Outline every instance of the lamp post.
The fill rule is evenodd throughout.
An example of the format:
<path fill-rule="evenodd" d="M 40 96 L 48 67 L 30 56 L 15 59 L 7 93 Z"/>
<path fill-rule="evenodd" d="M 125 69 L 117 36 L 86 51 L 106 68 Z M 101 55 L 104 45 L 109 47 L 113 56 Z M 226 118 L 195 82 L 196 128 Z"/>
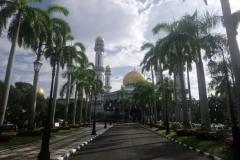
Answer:
<path fill-rule="evenodd" d="M 105 125 L 104 128 L 107 128 L 107 126 L 106 126 L 106 109 L 105 109 Z M 109 108 L 111 106 L 111 102 L 109 103 Z M 111 122 L 110 122 L 111 123 Z M 111 124 L 110 125 L 111 125 Z"/>
<path fill-rule="evenodd" d="M 75 67 L 74 66 L 72 62 L 72 57 L 71 60 L 67 65 L 68 80 L 67 85 L 67 89 L 66 98 L 65 105 L 64 120 L 63 125 L 65 126 L 67 125 L 66 121 L 67 123 L 67 118 L 68 108 L 70 91 L 71 75 L 74 70 Z"/>
<path fill-rule="evenodd" d="M 93 122 L 92 135 L 96 135 L 96 128 L 95 130 L 96 122 L 96 117 L 95 113 L 96 111 L 96 105 L 97 95 L 95 95 L 95 100 L 94 113 Z"/>
<path fill-rule="evenodd" d="M 44 51 L 43 49 L 42 51 L 40 46 L 37 48 L 39 48 L 36 54 L 37 56 L 37 58 L 35 62 L 34 63 L 34 77 L 32 91 L 32 97 L 30 110 L 30 114 L 31 116 L 29 117 L 28 124 L 28 130 L 34 130 L 35 128 L 34 121 L 36 112 L 35 114 L 36 107 L 37 93 L 37 92 L 39 77 L 39 72 L 42 65 L 41 58 L 41 57 L 44 53 Z"/>
<path fill-rule="evenodd" d="M 38 160 L 50 160 L 49 144 L 50 136 L 50 116 L 51 112 L 52 96 L 53 87 L 55 72 L 55 66 L 58 60 L 57 54 L 55 53 L 53 53 L 51 57 L 51 64 L 53 65 L 52 76 L 50 92 L 50 96 L 48 106 L 46 118 L 45 125 L 43 132 L 42 139 L 41 149 L 38 156 Z"/>
<path fill-rule="evenodd" d="M 32 94 L 33 96 L 31 102 L 30 112 L 31 116 L 29 117 L 28 130 L 34 130 L 35 128 L 34 121 L 36 112 L 35 114 L 35 110 L 36 108 L 37 92 L 38 84 L 39 76 L 39 72 L 42 65 L 42 63 L 40 59 L 40 58 L 42 54 L 41 55 L 37 55 L 37 58 L 35 62 L 34 63 L 34 72 L 35 70 L 33 83 Z"/>
<path fill-rule="evenodd" d="M 233 105 L 231 95 L 230 86 L 228 78 L 228 72 L 224 56 L 223 50 L 221 48 L 223 59 L 223 64 L 225 76 L 225 78 L 227 86 L 228 101 L 230 109 L 231 121 L 233 125 L 232 127 L 232 131 L 234 147 L 234 158 L 237 160 L 239 160 L 240 158 L 240 130 L 237 125 L 237 122 L 235 117 Z M 211 60 L 210 61 L 208 64 L 209 69 L 211 73 L 214 73 L 216 69 L 216 62 L 215 62 Z"/>

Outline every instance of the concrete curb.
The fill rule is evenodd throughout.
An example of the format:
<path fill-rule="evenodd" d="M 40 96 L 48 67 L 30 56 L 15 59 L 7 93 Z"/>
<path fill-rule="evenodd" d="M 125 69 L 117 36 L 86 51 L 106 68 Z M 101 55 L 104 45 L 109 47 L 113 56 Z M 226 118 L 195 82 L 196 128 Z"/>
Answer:
<path fill-rule="evenodd" d="M 210 154 L 206 152 L 204 152 L 200 150 L 187 145 L 188 144 L 184 144 L 181 142 L 176 141 L 178 140 L 172 139 L 172 138 L 167 136 L 163 134 L 157 133 L 157 131 L 153 131 L 150 129 L 139 124 L 139 125 L 148 130 L 161 136 L 168 139 L 181 145 L 191 150 L 198 152 L 198 153 L 203 155 L 211 159 L 216 160 L 220 160 L 222 159 L 218 157 Z"/>
<path fill-rule="evenodd" d="M 85 146 L 91 142 L 99 136 L 110 128 L 114 126 L 113 125 L 111 126 L 110 126 L 104 130 L 94 136 L 90 138 L 84 142 L 75 147 L 66 153 L 65 153 L 61 156 L 58 158 L 53 160 L 63 160 L 68 158 L 73 154 L 78 151 Z"/>

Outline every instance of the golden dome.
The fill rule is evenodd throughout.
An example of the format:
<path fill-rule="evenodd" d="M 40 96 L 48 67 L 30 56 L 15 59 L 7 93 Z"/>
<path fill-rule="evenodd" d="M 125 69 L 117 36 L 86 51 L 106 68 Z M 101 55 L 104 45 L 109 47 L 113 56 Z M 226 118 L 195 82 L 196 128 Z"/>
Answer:
<path fill-rule="evenodd" d="M 37 93 L 42 94 L 40 95 L 44 95 L 44 90 L 39 86 L 38 85 Z"/>
<path fill-rule="evenodd" d="M 123 80 L 123 84 L 126 85 L 132 83 L 136 83 L 143 80 L 146 80 L 146 78 L 141 72 L 137 71 L 134 69 L 134 71 L 132 71 L 126 74 Z"/>
<path fill-rule="evenodd" d="M 106 69 L 110 69 L 112 68 L 108 65 L 107 64 Z"/>
<path fill-rule="evenodd" d="M 121 89 L 124 89 L 126 87 L 123 85 L 122 84 Z"/>
<path fill-rule="evenodd" d="M 95 42 L 104 42 L 104 39 L 100 36 L 96 38 Z"/>

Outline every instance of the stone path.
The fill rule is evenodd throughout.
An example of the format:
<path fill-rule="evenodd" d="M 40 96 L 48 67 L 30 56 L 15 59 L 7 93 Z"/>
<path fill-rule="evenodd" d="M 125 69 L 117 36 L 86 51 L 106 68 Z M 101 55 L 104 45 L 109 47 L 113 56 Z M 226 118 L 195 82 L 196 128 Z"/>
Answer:
<path fill-rule="evenodd" d="M 89 128 L 88 129 L 81 131 L 79 131 L 64 135 L 50 140 L 50 144 L 49 148 L 51 155 L 51 159 L 63 159 L 62 156 L 74 148 L 94 137 L 96 136 L 92 135 L 91 134 L 92 130 L 93 129 Z M 0 159 L 3 160 L 36 160 L 38 156 L 41 146 L 41 141 L 38 142 L 22 146 L 17 148 L 13 150 L 9 150 L 5 152 L 0 153 Z M 96 128 L 97 134 L 101 133 L 105 131 L 104 126 L 100 124 L 96 126 Z"/>

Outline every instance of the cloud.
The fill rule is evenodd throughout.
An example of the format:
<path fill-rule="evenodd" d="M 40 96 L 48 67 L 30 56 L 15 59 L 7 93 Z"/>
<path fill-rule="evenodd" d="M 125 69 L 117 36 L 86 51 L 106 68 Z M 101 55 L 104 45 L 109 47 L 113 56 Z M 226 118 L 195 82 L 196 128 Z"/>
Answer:
<path fill-rule="evenodd" d="M 208 10 L 212 12 L 218 11 L 221 15 L 221 5 L 219 0 L 208 0 L 208 6 L 204 5 L 203 0 L 187 0 L 184 2 L 181 0 L 93 0 L 89 1 L 69 0 L 55 0 L 51 2 L 64 6 L 69 9 L 70 15 L 66 17 L 57 14 L 53 16 L 64 18 L 70 25 L 72 29 L 72 33 L 75 38 L 73 42 L 82 42 L 86 47 L 86 54 L 91 62 L 95 62 L 95 55 L 94 46 L 96 37 L 102 36 L 105 40 L 104 67 L 109 64 L 112 68 L 112 91 L 119 89 L 122 84 L 122 79 L 128 72 L 132 71 L 134 66 L 141 72 L 139 65 L 146 51 L 141 51 L 140 48 L 143 43 L 148 42 L 154 42 L 159 38 L 163 38 L 166 34 L 161 32 L 157 35 L 153 36 L 151 30 L 158 22 L 168 22 L 170 23 L 187 13 L 192 14 L 196 8 L 200 11 Z M 33 79 L 33 63 L 37 57 L 32 50 L 25 50 L 22 48 L 17 48 L 17 49 L 12 80 L 12 84 L 16 81 L 22 81 L 32 83 Z M 0 38 L 0 80 L 4 79 L 11 43 L 6 39 L 6 30 Z M 43 57 L 42 60 L 43 64 L 40 72 L 39 85 L 45 90 L 45 97 L 49 96 L 52 71 L 49 61 Z M 195 66 L 190 74 L 192 91 L 192 95 L 198 99 L 198 90 Z M 234 0 L 230 0 L 232 11 L 239 10 L 240 2 Z M 60 77 L 59 82 L 59 88 L 67 80 Z M 44 8 L 50 2 L 45 0 L 44 4 L 40 6 Z M 206 83 L 210 80 L 209 76 L 206 76 Z M 218 31 L 226 32 L 222 28 Z M 147 76 L 151 74 L 146 72 Z"/>

